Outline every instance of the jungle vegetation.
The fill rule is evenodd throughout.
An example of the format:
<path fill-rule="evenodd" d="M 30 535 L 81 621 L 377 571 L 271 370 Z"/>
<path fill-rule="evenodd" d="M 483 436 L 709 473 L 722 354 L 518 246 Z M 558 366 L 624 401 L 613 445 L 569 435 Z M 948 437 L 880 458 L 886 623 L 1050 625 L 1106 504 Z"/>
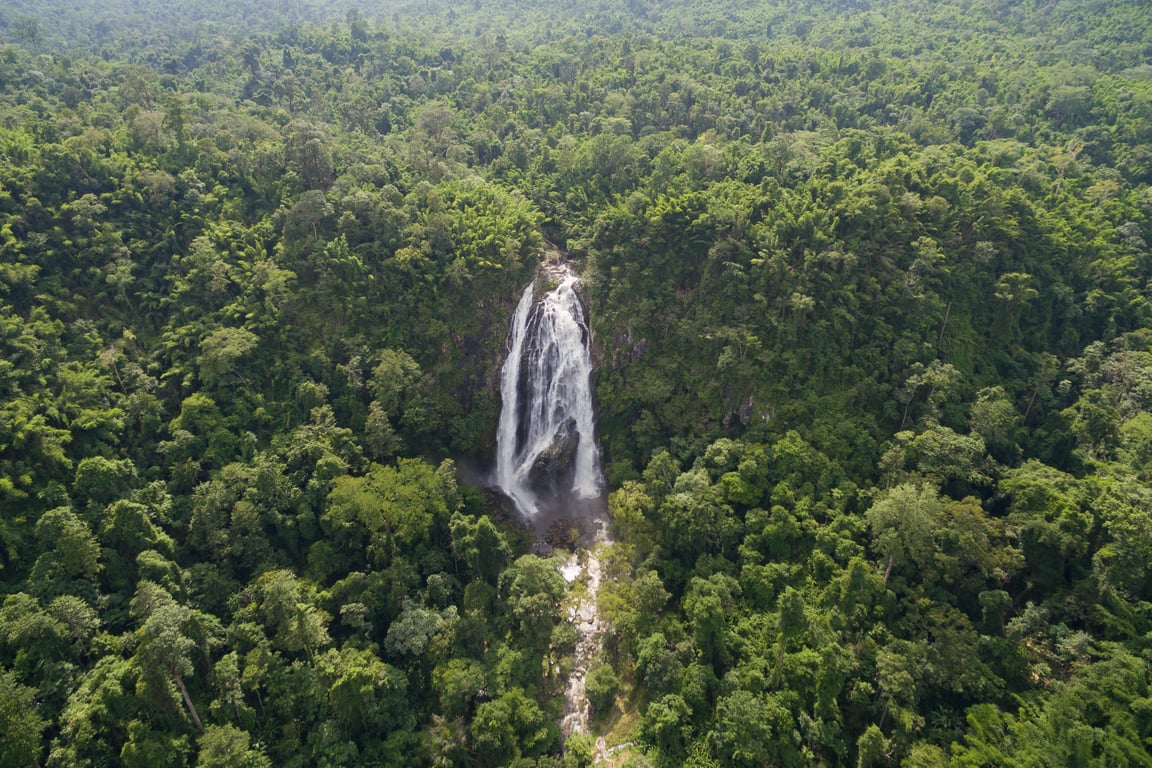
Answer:
<path fill-rule="evenodd" d="M 307 0 L 156 2 L 4 0 L 0 7 L 0 767 L 585 766 L 592 760 L 589 738 L 559 739 L 560 697 L 576 635 L 562 611 L 566 588 L 556 566 L 486 493 L 459 478 L 455 466 L 491 457 L 499 404 L 496 382 L 510 311 L 550 242 L 567 251 L 585 278 L 598 369 L 596 390 L 613 528 L 599 610 L 612 626 L 587 684 L 600 728 L 628 742 L 630 766 L 1152 766 L 1152 17 L 1141 0 L 574 0 L 443 0 L 336 8 Z"/>

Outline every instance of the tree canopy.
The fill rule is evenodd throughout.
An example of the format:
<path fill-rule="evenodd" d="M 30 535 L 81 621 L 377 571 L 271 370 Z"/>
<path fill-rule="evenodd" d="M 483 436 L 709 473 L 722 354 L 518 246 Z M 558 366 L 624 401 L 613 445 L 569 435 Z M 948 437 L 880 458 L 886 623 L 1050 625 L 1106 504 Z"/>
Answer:
<path fill-rule="evenodd" d="M 1152 526 L 1152 18 L 1139 0 L 830 0 L 401 2 L 339 9 L 313 1 L 224 3 L 2 0 L 0 25 L 0 766 L 583 766 L 594 760 L 591 740 L 561 739 L 562 691 L 574 663 L 573 593 L 550 556 L 475 480 L 493 456 L 508 318 L 546 251 L 565 254 L 583 276 L 614 543 L 602 549 L 604 646 L 585 671 L 594 724 L 636 765 L 1148 765 Z"/>

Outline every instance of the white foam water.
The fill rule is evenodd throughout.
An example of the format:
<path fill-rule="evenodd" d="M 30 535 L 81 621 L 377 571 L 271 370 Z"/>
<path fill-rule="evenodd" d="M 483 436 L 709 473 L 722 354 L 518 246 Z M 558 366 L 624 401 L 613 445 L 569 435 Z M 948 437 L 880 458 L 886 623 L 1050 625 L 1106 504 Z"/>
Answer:
<path fill-rule="evenodd" d="M 566 269 L 557 287 L 537 301 L 533 283 L 525 288 L 512 319 L 507 357 L 501 373 L 502 406 L 498 428 L 495 481 L 527 518 L 535 517 L 546 500 L 532 486 L 530 475 L 534 464 L 559 442 L 577 440 L 571 487 L 555 490 L 574 499 L 594 499 L 601 494 L 602 482 L 595 437 L 591 385 L 592 364 L 589 349 L 589 332 L 577 291 L 580 278 Z"/>

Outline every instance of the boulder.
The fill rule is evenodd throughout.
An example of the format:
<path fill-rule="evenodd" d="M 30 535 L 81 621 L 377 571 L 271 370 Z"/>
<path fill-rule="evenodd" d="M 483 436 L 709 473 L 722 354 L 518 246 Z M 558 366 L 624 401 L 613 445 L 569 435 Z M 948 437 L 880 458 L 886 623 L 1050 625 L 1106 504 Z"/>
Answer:
<path fill-rule="evenodd" d="M 558 430 L 549 446 L 538 455 L 529 470 L 528 483 L 531 490 L 541 496 L 561 497 L 569 493 L 573 484 L 576 467 L 576 457 L 580 439 L 574 418 L 570 418 Z"/>

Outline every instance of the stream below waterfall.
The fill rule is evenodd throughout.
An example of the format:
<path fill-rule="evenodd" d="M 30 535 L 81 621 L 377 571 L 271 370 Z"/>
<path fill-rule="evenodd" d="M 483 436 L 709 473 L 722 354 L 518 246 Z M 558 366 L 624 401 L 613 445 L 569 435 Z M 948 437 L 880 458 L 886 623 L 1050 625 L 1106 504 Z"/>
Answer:
<path fill-rule="evenodd" d="M 600 563 L 592 548 L 574 552 L 562 569 L 562 574 L 569 585 L 582 580 L 583 593 L 569 608 L 567 618 L 577 629 L 578 637 L 574 653 L 573 667 L 565 688 L 566 708 L 561 730 L 565 738 L 575 733 L 589 734 L 591 714 L 585 688 L 586 675 L 601 646 L 601 626 L 597 613 L 596 599 L 599 589 L 601 576 Z"/>

